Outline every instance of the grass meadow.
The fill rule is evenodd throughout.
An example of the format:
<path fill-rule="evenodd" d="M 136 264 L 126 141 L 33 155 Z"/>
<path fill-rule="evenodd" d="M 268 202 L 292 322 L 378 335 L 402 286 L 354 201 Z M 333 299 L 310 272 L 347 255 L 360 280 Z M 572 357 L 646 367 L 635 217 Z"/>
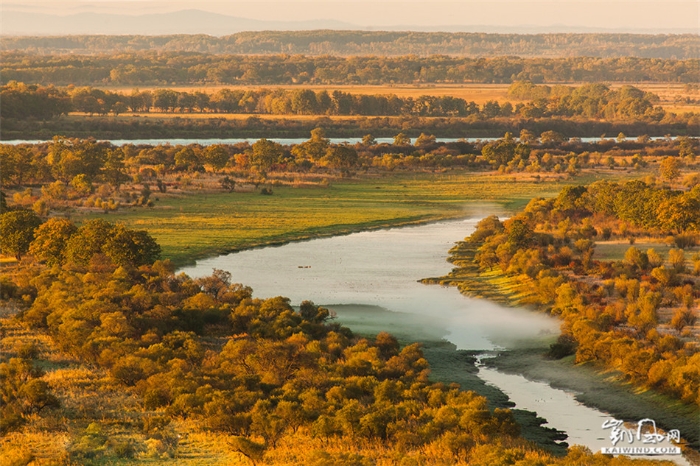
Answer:
<path fill-rule="evenodd" d="M 105 214 L 90 214 L 90 218 L 99 217 L 114 222 L 121 222 L 131 228 L 148 230 L 163 247 L 163 256 L 181 265 L 197 259 L 237 250 L 365 230 L 516 210 L 522 207 L 533 197 L 555 195 L 564 184 L 585 182 L 580 178 L 573 180 L 536 181 L 531 175 L 523 176 L 452 172 L 448 174 L 398 174 L 383 178 L 366 178 L 359 180 L 340 180 L 325 187 L 274 187 L 274 195 L 266 196 L 253 192 L 219 193 L 189 193 L 178 195 L 160 196 L 154 208 L 133 208 Z"/>

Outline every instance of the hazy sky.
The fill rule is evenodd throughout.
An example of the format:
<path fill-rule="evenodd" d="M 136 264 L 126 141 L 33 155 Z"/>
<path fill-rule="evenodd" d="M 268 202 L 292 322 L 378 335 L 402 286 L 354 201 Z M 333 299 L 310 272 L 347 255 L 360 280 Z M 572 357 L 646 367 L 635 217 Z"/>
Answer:
<path fill-rule="evenodd" d="M 331 19 L 352 23 L 364 27 L 407 25 L 437 26 L 442 25 L 562 26 L 622 29 L 694 29 L 700 33 L 700 0 L 645 1 L 623 0 L 572 0 L 544 1 L 510 0 L 416 1 L 394 0 L 354 1 L 341 0 L 309 1 L 287 0 L 229 1 L 130 0 L 124 1 L 97 0 L 85 1 L 8 0 L 3 2 L 3 9 L 41 12 L 66 15 L 85 11 L 127 14 L 140 14 L 179 10 L 192 8 L 252 19 L 285 21 L 290 20 Z"/>

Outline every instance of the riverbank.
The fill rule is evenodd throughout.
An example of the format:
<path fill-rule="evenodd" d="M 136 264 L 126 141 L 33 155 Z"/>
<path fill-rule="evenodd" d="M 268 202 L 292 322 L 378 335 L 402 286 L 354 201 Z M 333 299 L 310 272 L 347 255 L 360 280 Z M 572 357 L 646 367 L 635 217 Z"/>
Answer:
<path fill-rule="evenodd" d="M 475 365 L 476 355 L 483 351 L 457 350 L 457 346 L 443 339 L 450 331 L 433 319 L 423 316 L 390 311 L 377 306 L 349 305 L 334 305 L 329 307 L 337 316 L 338 321 L 349 328 L 355 333 L 364 337 L 373 338 L 382 331 L 390 331 L 398 340 L 402 346 L 417 342 L 422 345 L 423 353 L 430 366 L 431 371 L 430 380 L 450 384 L 457 383 L 462 390 L 474 391 L 488 399 L 490 409 L 501 408 L 511 409 L 521 429 L 522 436 L 558 455 L 566 454 L 566 433 L 544 426 L 546 420 L 540 417 L 534 412 L 517 408 L 505 393 L 497 387 L 487 383 L 478 376 L 479 370 Z"/>
<path fill-rule="evenodd" d="M 610 371 L 606 371 L 589 364 L 574 364 L 573 356 L 557 360 L 545 358 L 546 347 L 525 347 L 517 350 L 499 352 L 497 357 L 484 359 L 484 364 L 504 373 L 522 375 L 530 380 L 544 382 L 555 388 L 574 393 L 577 400 L 587 406 L 593 407 L 609 413 L 616 418 L 629 420 L 654 419 L 658 425 L 667 430 L 678 429 L 691 448 L 697 450 L 700 446 L 700 426 L 698 422 L 700 411 L 697 407 L 674 400 L 649 390 L 642 391 L 622 381 L 621 374 Z M 700 456 L 695 452 L 693 456 L 696 460 L 700 460 Z"/>
<path fill-rule="evenodd" d="M 572 357 L 555 361 L 543 356 L 554 336 L 544 336 L 540 338 L 520 341 L 517 348 L 508 351 L 490 352 L 494 357 L 478 359 L 486 366 L 504 373 L 524 376 L 528 380 L 545 383 L 553 388 L 576 394 L 574 398 L 583 405 L 609 413 L 611 417 L 633 420 L 652 418 L 664 429 L 679 429 L 692 448 L 685 451 L 686 458 L 693 464 L 700 458 L 697 452 L 697 420 L 700 413 L 687 405 L 650 392 L 641 393 L 616 379 L 614 374 L 606 374 L 589 365 L 574 365 Z M 476 365 L 477 357 L 488 352 L 459 350 L 444 338 L 450 331 L 434 320 L 423 316 L 390 311 L 377 306 L 347 305 L 334 305 L 328 307 L 335 312 L 339 321 L 363 337 L 372 338 L 382 331 L 390 331 L 402 345 L 420 342 L 425 356 L 430 365 L 432 382 L 457 383 L 462 390 L 474 391 L 488 399 L 490 408 L 510 408 L 521 427 L 523 437 L 557 454 L 564 454 L 568 445 L 566 433 L 546 426 L 547 420 L 531 410 L 518 408 L 504 391 L 480 377 L 480 370 Z M 513 340 L 506 342 L 513 347 Z"/>
<path fill-rule="evenodd" d="M 602 134 L 618 134 L 660 136 L 667 134 L 680 135 L 697 135 L 697 127 L 691 122 L 660 123 L 649 121 L 608 121 L 554 118 L 498 118 L 481 120 L 473 117 L 417 117 L 403 116 L 335 118 L 323 115 L 314 117 L 297 118 L 293 117 L 268 119 L 252 114 L 239 119 L 213 118 L 200 118 L 190 114 L 171 118 L 143 117 L 138 115 L 96 116 L 67 115 L 43 121 L 3 119 L 2 139 L 50 139 L 57 134 L 69 137 L 106 139 L 195 138 L 228 138 L 232 137 L 249 138 L 290 138 L 307 137 L 312 128 L 323 127 L 328 137 L 361 137 L 369 132 L 376 137 L 392 137 L 402 131 L 410 137 L 416 137 L 422 132 L 440 137 L 502 137 L 505 132 L 518 133 L 524 128 L 536 134 L 552 130 L 563 134 L 567 137 L 598 137 Z"/>
<path fill-rule="evenodd" d="M 496 357 L 484 359 L 484 364 L 505 373 L 521 375 L 529 380 L 543 382 L 555 388 L 576 393 L 575 398 L 584 405 L 605 411 L 618 418 L 629 420 L 652 418 L 664 429 L 679 429 L 691 448 L 700 449 L 700 410 L 697 406 L 686 404 L 650 390 L 643 390 L 626 382 L 623 374 L 589 364 L 575 365 L 573 355 L 556 361 L 546 357 L 551 339 L 544 339 L 516 342 L 509 340 L 495 343 L 508 345 L 510 351 L 498 352 Z M 536 308 L 536 300 L 527 276 L 506 276 L 496 267 L 491 271 L 482 271 L 474 261 L 477 246 L 468 242 L 459 242 L 450 252 L 450 261 L 457 267 L 445 276 L 425 279 L 423 283 L 457 287 L 462 294 L 470 297 L 491 300 L 507 306 Z M 697 450 L 691 456 L 697 456 Z"/>
<path fill-rule="evenodd" d="M 637 172 L 618 171 L 613 173 L 590 171 L 573 178 L 558 178 L 545 181 L 532 174 L 500 174 L 493 172 L 470 172 L 463 170 L 449 170 L 436 173 L 396 172 L 382 176 L 361 175 L 354 179 L 340 179 L 323 186 L 281 186 L 273 188 L 273 194 L 265 196 L 255 192 L 239 192 L 231 193 L 192 191 L 182 194 L 157 196 L 154 208 L 132 208 L 106 213 L 92 213 L 81 217 L 87 219 L 98 218 L 121 223 L 130 228 L 147 230 L 161 245 L 164 258 L 168 258 L 179 267 L 192 264 L 197 260 L 238 251 L 358 232 L 429 223 L 448 219 L 481 217 L 487 214 L 513 212 L 524 207 L 533 197 L 553 197 L 563 186 L 581 184 L 603 177 L 612 180 L 639 176 Z M 73 218 L 80 223 L 81 215 Z"/>
<path fill-rule="evenodd" d="M 200 259 L 238 251 L 357 232 L 428 223 L 442 220 L 480 216 L 486 211 L 513 211 L 525 205 L 533 195 L 550 196 L 567 184 L 580 183 L 581 178 L 542 182 L 529 175 L 516 177 L 489 173 L 471 173 L 463 171 L 449 171 L 442 173 L 399 173 L 384 177 L 369 177 L 333 182 L 324 187 L 300 187 L 284 186 L 274 187 L 272 195 L 264 196 L 254 192 L 219 193 L 193 192 L 181 195 L 167 195 L 160 197 L 153 208 L 126 209 L 108 213 L 92 213 L 82 218 L 100 218 L 125 224 L 129 228 L 147 230 L 161 245 L 164 256 L 179 266 L 189 265 Z"/>

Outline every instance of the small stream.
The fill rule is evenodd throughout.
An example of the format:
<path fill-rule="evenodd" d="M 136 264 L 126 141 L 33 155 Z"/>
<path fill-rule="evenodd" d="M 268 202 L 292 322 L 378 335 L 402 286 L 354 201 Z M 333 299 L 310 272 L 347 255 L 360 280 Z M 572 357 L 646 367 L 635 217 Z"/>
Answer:
<path fill-rule="evenodd" d="M 464 297 L 456 288 L 424 285 L 418 282 L 421 278 L 442 276 L 453 268 L 445 259 L 452 245 L 472 232 L 478 219 L 470 219 L 358 233 L 243 251 L 198 261 L 196 265 L 179 270 L 193 277 L 209 276 L 214 268 L 231 272 L 233 281 L 253 287 L 255 297 L 287 296 L 294 306 L 307 299 L 332 309 L 340 322 L 353 322 L 348 326 L 359 333 L 385 330 L 418 340 L 442 338 L 454 344 L 458 349 L 484 351 L 512 348 L 511 342 L 559 334 L 559 320 L 525 310 L 508 308 L 488 301 Z M 609 432 L 600 428 L 607 414 L 579 403 L 572 394 L 520 376 L 505 374 L 481 365 L 479 375 L 482 380 L 497 387 L 509 396 L 518 408 L 533 411 L 548 421 L 548 426 L 568 433 L 567 443 L 585 445 L 595 452 L 603 446 L 609 446 Z M 680 464 L 689 465 L 682 457 L 664 456 Z M 372 313 L 372 307 L 393 311 Z"/>

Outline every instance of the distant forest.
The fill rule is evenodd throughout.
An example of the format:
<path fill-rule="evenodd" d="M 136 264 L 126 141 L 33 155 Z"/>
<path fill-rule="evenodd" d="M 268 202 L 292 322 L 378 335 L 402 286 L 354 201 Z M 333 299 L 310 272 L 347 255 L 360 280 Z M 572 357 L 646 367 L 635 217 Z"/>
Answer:
<path fill-rule="evenodd" d="M 439 54 L 468 57 L 499 56 L 543 57 L 575 57 L 580 56 L 609 58 L 628 57 L 688 59 L 697 57 L 700 46 L 700 36 L 692 34 L 672 35 L 628 34 L 566 34 L 562 33 L 542 34 L 497 34 L 475 33 L 350 31 L 317 30 L 313 31 L 282 31 L 244 32 L 222 37 L 203 35 L 171 35 L 159 36 L 121 35 L 117 36 L 97 35 L 42 37 L 3 37 L 0 41 L 0 50 L 45 54 L 68 53 L 102 53 L 147 51 L 170 52 L 190 52 L 220 54 L 288 54 L 352 56 L 357 55 L 376 55 L 389 56 L 418 55 L 423 56 Z"/>
<path fill-rule="evenodd" d="M 684 60 L 637 58 L 520 58 L 516 57 L 476 58 L 452 57 L 441 55 L 426 57 L 411 56 L 393 57 L 352 57 L 281 55 L 219 55 L 182 52 L 143 52 L 97 55 L 38 55 L 15 52 L 0 53 L 3 84 L 12 81 L 48 85 L 102 86 L 107 85 L 130 86 L 153 86 L 219 84 L 238 85 L 306 85 L 313 84 L 336 85 L 370 85 L 430 83 L 511 83 L 517 81 L 530 81 L 534 83 L 581 82 L 669 82 L 693 83 L 700 82 L 700 58 Z"/>

